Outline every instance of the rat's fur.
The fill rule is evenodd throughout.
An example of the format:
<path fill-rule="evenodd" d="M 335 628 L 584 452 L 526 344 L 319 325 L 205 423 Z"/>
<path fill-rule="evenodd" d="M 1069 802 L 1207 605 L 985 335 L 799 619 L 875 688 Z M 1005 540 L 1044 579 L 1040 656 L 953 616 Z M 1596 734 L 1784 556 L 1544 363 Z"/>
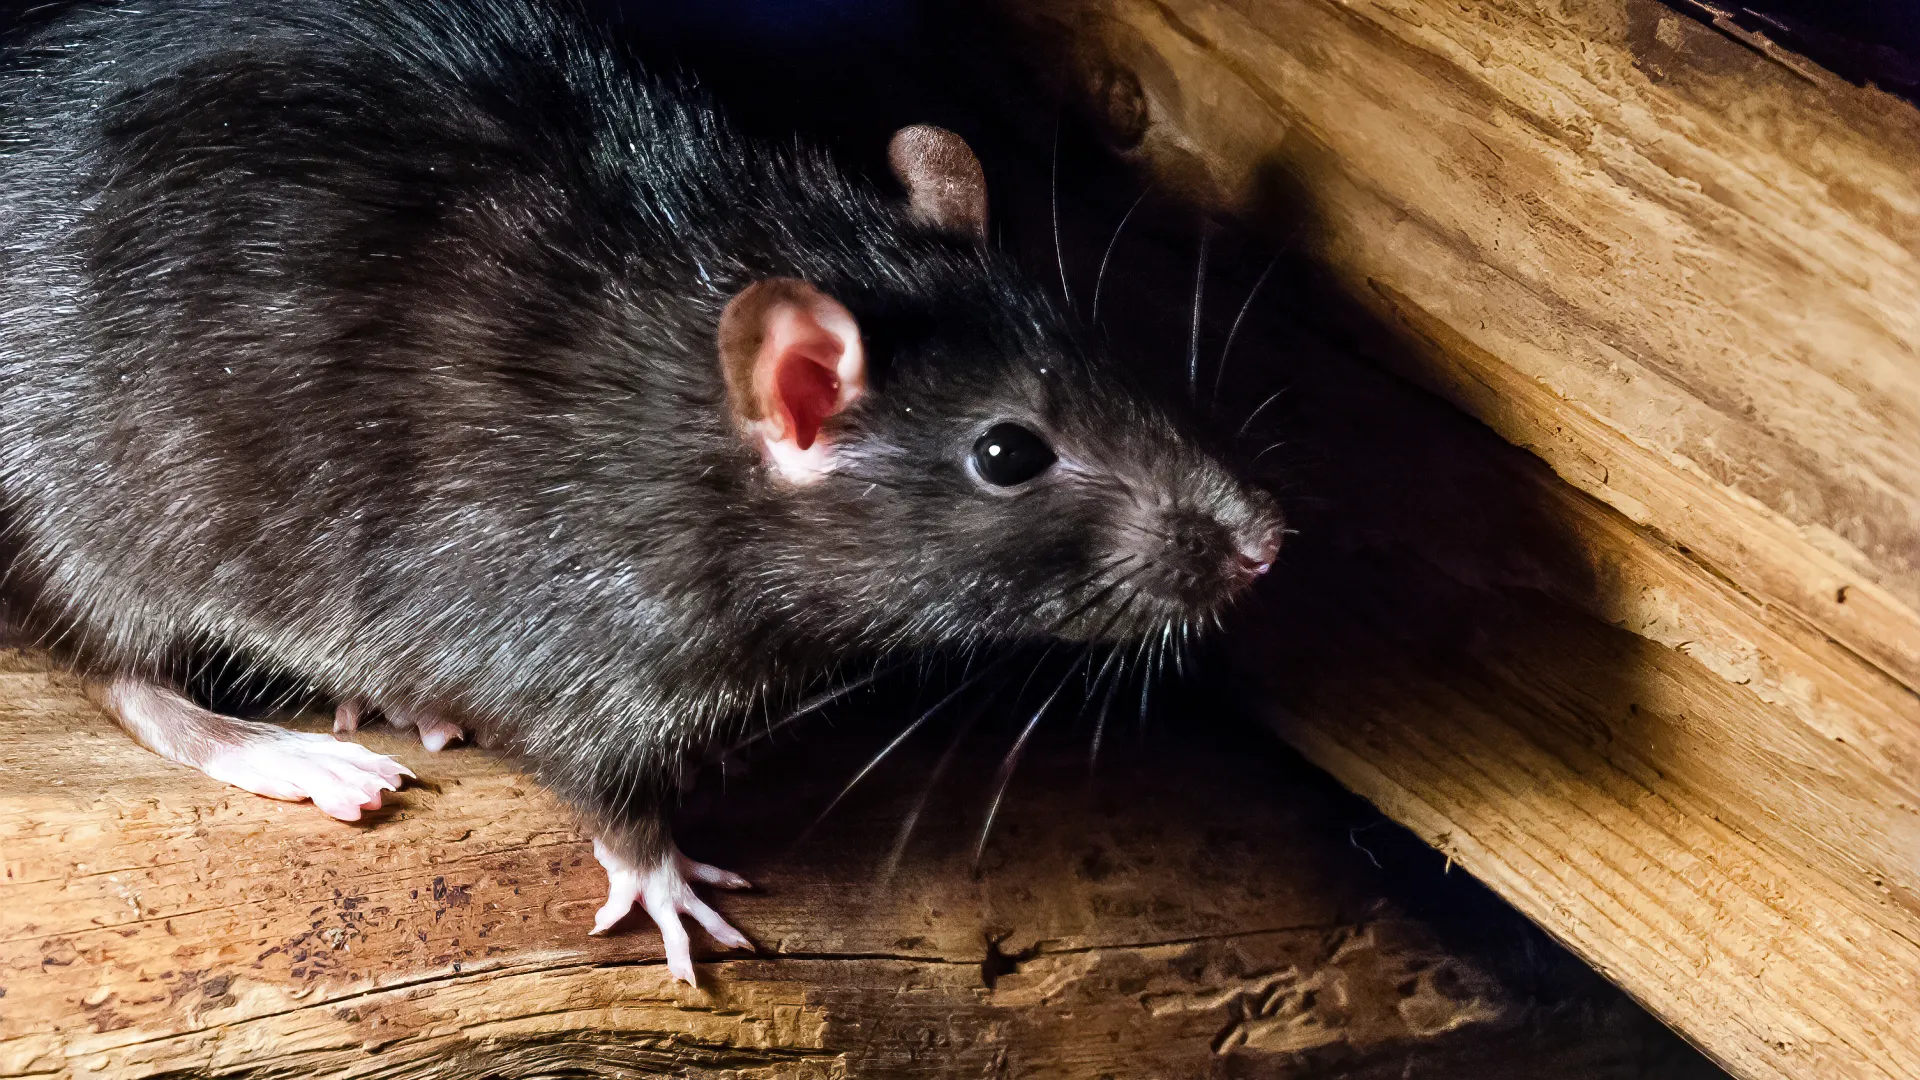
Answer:
<path fill-rule="evenodd" d="M 87 4 L 49 20 L 8 57 L 0 79 L 0 477 L 15 560 L 8 573 L 36 621 L 97 672 L 155 673 L 182 646 L 217 645 L 346 697 L 447 711 L 517 754 L 638 856 L 661 850 L 656 810 L 688 753 L 850 654 L 1048 634 L 1125 639 L 1206 615 L 1236 587 L 1220 560 L 1276 521 L 1270 502 L 1244 489 L 1075 336 L 1038 289 L 977 245 L 915 221 L 900 201 L 851 182 L 815 153 L 743 140 L 691 92 L 647 77 L 591 29 L 527 0 L 152 0 Z M 830 424 L 836 471 L 804 489 L 780 484 L 733 424 L 715 352 L 716 325 L 730 296 L 769 275 L 807 280 L 856 314 L 870 359 L 871 393 Z M 1020 489 L 989 490 L 968 474 L 967 453 L 986 424 L 1011 417 L 1042 431 L 1062 456 L 1053 473 Z"/>

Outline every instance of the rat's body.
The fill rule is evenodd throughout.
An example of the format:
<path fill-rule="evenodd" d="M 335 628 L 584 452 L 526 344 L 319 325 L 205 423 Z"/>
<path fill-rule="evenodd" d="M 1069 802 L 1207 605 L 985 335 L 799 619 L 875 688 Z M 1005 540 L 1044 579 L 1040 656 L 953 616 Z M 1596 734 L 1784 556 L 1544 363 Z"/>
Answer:
<path fill-rule="evenodd" d="M 677 855 L 658 815 L 688 756 L 851 655 L 1019 636 L 1124 637 L 1207 612 L 1240 584 L 1231 565 L 1270 559 L 1278 523 L 1264 498 L 1245 492 L 1075 343 L 1037 291 L 971 241 L 801 154 L 746 142 L 689 95 L 649 80 L 593 33 L 522 0 L 156 0 L 82 7 L 38 31 L 0 77 L 0 468 L 16 589 L 33 620 L 107 684 L 107 704 L 150 746 L 261 793 L 313 799 L 347 817 L 399 779 L 387 759 L 326 748 L 320 772 L 363 798 L 254 775 L 314 766 L 316 748 L 196 711 L 156 682 L 180 649 L 212 646 L 290 673 L 358 708 L 361 702 L 445 735 L 455 724 L 519 755 L 588 817 L 616 882 L 608 923 L 641 891 L 657 921 L 675 905 L 716 929 L 683 880 L 730 881 Z M 1038 479 L 988 485 L 968 456 L 988 424 L 1011 419 L 1042 431 L 1060 460 Z"/>

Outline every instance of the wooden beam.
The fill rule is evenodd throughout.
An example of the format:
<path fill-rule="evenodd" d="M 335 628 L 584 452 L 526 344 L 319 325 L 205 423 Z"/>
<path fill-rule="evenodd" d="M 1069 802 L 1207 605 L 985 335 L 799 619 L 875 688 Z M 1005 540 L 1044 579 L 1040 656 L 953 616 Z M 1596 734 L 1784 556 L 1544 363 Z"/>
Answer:
<path fill-rule="evenodd" d="M 1521 5 L 1395 0 L 1053 0 L 1004 8 L 1050 71 L 1062 71 L 1116 144 L 1172 187 L 1299 249 L 1331 278 L 1353 323 L 1312 362 L 1242 343 L 1238 363 L 1293 379 L 1295 438 L 1326 458 L 1314 496 L 1335 507 L 1304 523 L 1291 574 L 1236 646 L 1278 729 L 1318 763 L 1474 872 L 1737 1074 L 1751 1078 L 1920 1076 L 1920 461 L 1920 114 L 1896 98 L 1847 85 L 1760 40 L 1733 40 L 1650 0 Z M 1467 412 L 1528 455 L 1450 422 L 1414 394 L 1373 386 L 1351 361 L 1356 350 Z"/>
<path fill-rule="evenodd" d="M 1063 757 L 1043 749 L 1014 793 L 981 876 L 969 872 L 977 784 L 939 798 L 896 877 L 880 874 L 929 761 L 910 755 L 802 845 L 793 836 L 858 761 L 845 745 L 794 764 L 778 755 L 697 812 L 687 847 L 749 873 L 762 888 L 719 903 L 762 947 L 755 956 L 706 955 L 698 991 L 670 980 L 650 929 L 586 937 L 604 882 L 585 845 L 549 797 L 481 750 L 427 755 L 405 740 L 372 731 L 365 741 L 408 761 L 425 780 L 364 826 L 237 792 L 141 751 L 88 705 L 72 682 L 14 654 L 0 669 L 0 1077 L 298 1076 L 435 1078 L 557 1074 L 794 1077 L 1205 1075 L 1221 1069 L 1283 1078 L 1316 1075 L 1330 1062 L 1356 1077 L 1400 1077 L 1411 1061 L 1458 1061 L 1469 1076 L 1524 1053 L 1544 1077 L 1629 1079 L 1649 1035 L 1628 1023 L 1603 1031 L 1573 1012 L 1536 1017 L 1474 962 L 1449 955 L 1422 924 L 1395 913 L 1358 873 L 1363 856 L 1323 822 L 1325 789 L 1271 753 L 1110 754 L 1098 786 L 1089 788 L 1083 743 Z M 956 767 L 986 777 L 1004 744 L 968 749 Z"/>
<path fill-rule="evenodd" d="M 1882 92 L 1850 86 L 1776 49 L 1759 51 L 1650 0 L 1588 0 L 1548 5 L 1459 4 L 1437 0 L 1059 0 L 1009 8 L 1037 37 L 1054 38 L 1117 134 L 1171 182 L 1299 241 L 1387 318 L 1443 326 L 1455 342 L 1412 374 L 1551 464 L 1565 480 L 1672 539 L 1753 594 L 1794 611 L 1911 687 L 1920 687 L 1920 219 L 1920 112 Z"/>

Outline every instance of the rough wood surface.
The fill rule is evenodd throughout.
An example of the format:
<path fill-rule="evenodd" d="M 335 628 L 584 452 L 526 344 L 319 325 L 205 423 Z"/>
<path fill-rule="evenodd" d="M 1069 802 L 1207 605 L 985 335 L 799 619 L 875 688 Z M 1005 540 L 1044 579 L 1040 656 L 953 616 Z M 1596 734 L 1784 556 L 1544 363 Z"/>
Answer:
<path fill-rule="evenodd" d="M 1366 395 L 1347 385 L 1312 402 L 1328 417 L 1317 438 L 1341 463 L 1345 518 L 1300 559 L 1266 618 L 1250 618 L 1237 646 L 1266 691 L 1270 722 L 1309 756 L 1491 885 L 1738 1075 L 1754 1077 L 1908 1077 L 1920 1074 L 1920 802 L 1920 701 L 1897 682 L 1797 619 L 1756 599 L 1485 432 L 1446 422 L 1444 406 L 1388 385 Z M 1366 345 L 1386 359 L 1395 344 Z"/>
<path fill-rule="evenodd" d="M 1735 41 L 1651 1 L 1447 4 L 1437 0 L 1065 0 L 1007 10 L 1094 109 L 1110 141 L 1149 166 L 1157 183 L 1231 211 L 1299 249 L 1334 285 L 1339 341 L 1303 361 L 1300 342 L 1238 356 L 1295 396 L 1283 433 L 1328 459 L 1313 496 L 1336 506 L 1310 522 L 1276 609 L 1237 650 L 1266 685 L 1272 722 L 1310 757 L 1481 877 L 1740 1076 L 1920 1077 L 1920 579 L 1914 554 L 1920 531 L 1920 262 L 1920 117 L 1902 101 L 1843 84 L 1760 40 Z M 1356 352 L 1434 392 L 1550 466 L 1446 421 L 1443 410 L 1353 370 Z"/>
<path fill-rule="evenodd" d="M 1124 1076 L 1399 1077 L 1418 1058 L 1426 1075 L 1588 1078 L 1641 1076 L 1649 1030 L 1593 1037 L 1567 1017 L 1532 1032 L 1543 1050 L 1498 1054 L 1499 1039 L 1522 1019 L 1512 998 L 1473 963 L 1453 958 L 1355 876 L 1362 855 L 1319 819 L 1327 790 L 1271 753 L 1170 752 L 1116 762 L 1089 788 L 1082 742 L 1017 788 L 980 878 L 968 873 L 974 792 L 936 800 L 923 833 L 890 883 L 878 875 L 927 762 L 882 775 L 807 843 L 793 838 L 858 759 L 843 749 L 729 784 L 683 839 L 690 850 L 751 874 L 761 891 L 723 898 L 722 906 L 762 947 L 755 957 L 704 956 L 698 991 L 671 981 L 650 930 L 586 938 L 604 882 L 585 845 L 546 796 L 480 750 L 427 755 L 404 740 L 372 733 L 367 742 L 405 758 L 425 779 L 362 827 L 231 790 L 144 753 L 93 711 L 67 680 L 15 655 L 0 680 L 0 1077 L 483 1077 L 657 1074 L 728 1077 Z M 981 745 L 986 770 L 1004 744 Z"/>
<path fill-rule="evenodd" d="M 1920 686 L 1920 362 L 1920 113 L 1892 96 L 1848 85 L 1758 39 L 1738 42 L 1651 0 L 1456 3 L 1445 0 L 1062 0 L 1016 7 L 1029 24 L 1067 41 L 1084 86 L 1112 115 L 1112 127 L 1173 182 L 1280 229 L 1322 258 L 1384 317 L 1448 335 L 1415 375 L 1552 465 L 1564 479 L 1686 547 L 1755 596 L 1789 608 L 1913 687 Z"/>

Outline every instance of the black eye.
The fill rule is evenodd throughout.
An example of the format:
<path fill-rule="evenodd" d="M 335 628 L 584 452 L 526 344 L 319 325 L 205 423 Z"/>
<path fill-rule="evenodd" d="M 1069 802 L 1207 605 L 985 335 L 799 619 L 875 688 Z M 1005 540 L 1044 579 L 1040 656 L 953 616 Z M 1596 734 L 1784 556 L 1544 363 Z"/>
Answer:
<path fill-rule="evenodd" d="M 1029 480 L 1043 472 L 1057 460 L 1053 451 L 1040 437 L 1025 427 L 1008 422 L 993 425 L 976 443 L 972 453 L 974 464 L 981 478 L 996 486 L 1013 486 Z"/>

